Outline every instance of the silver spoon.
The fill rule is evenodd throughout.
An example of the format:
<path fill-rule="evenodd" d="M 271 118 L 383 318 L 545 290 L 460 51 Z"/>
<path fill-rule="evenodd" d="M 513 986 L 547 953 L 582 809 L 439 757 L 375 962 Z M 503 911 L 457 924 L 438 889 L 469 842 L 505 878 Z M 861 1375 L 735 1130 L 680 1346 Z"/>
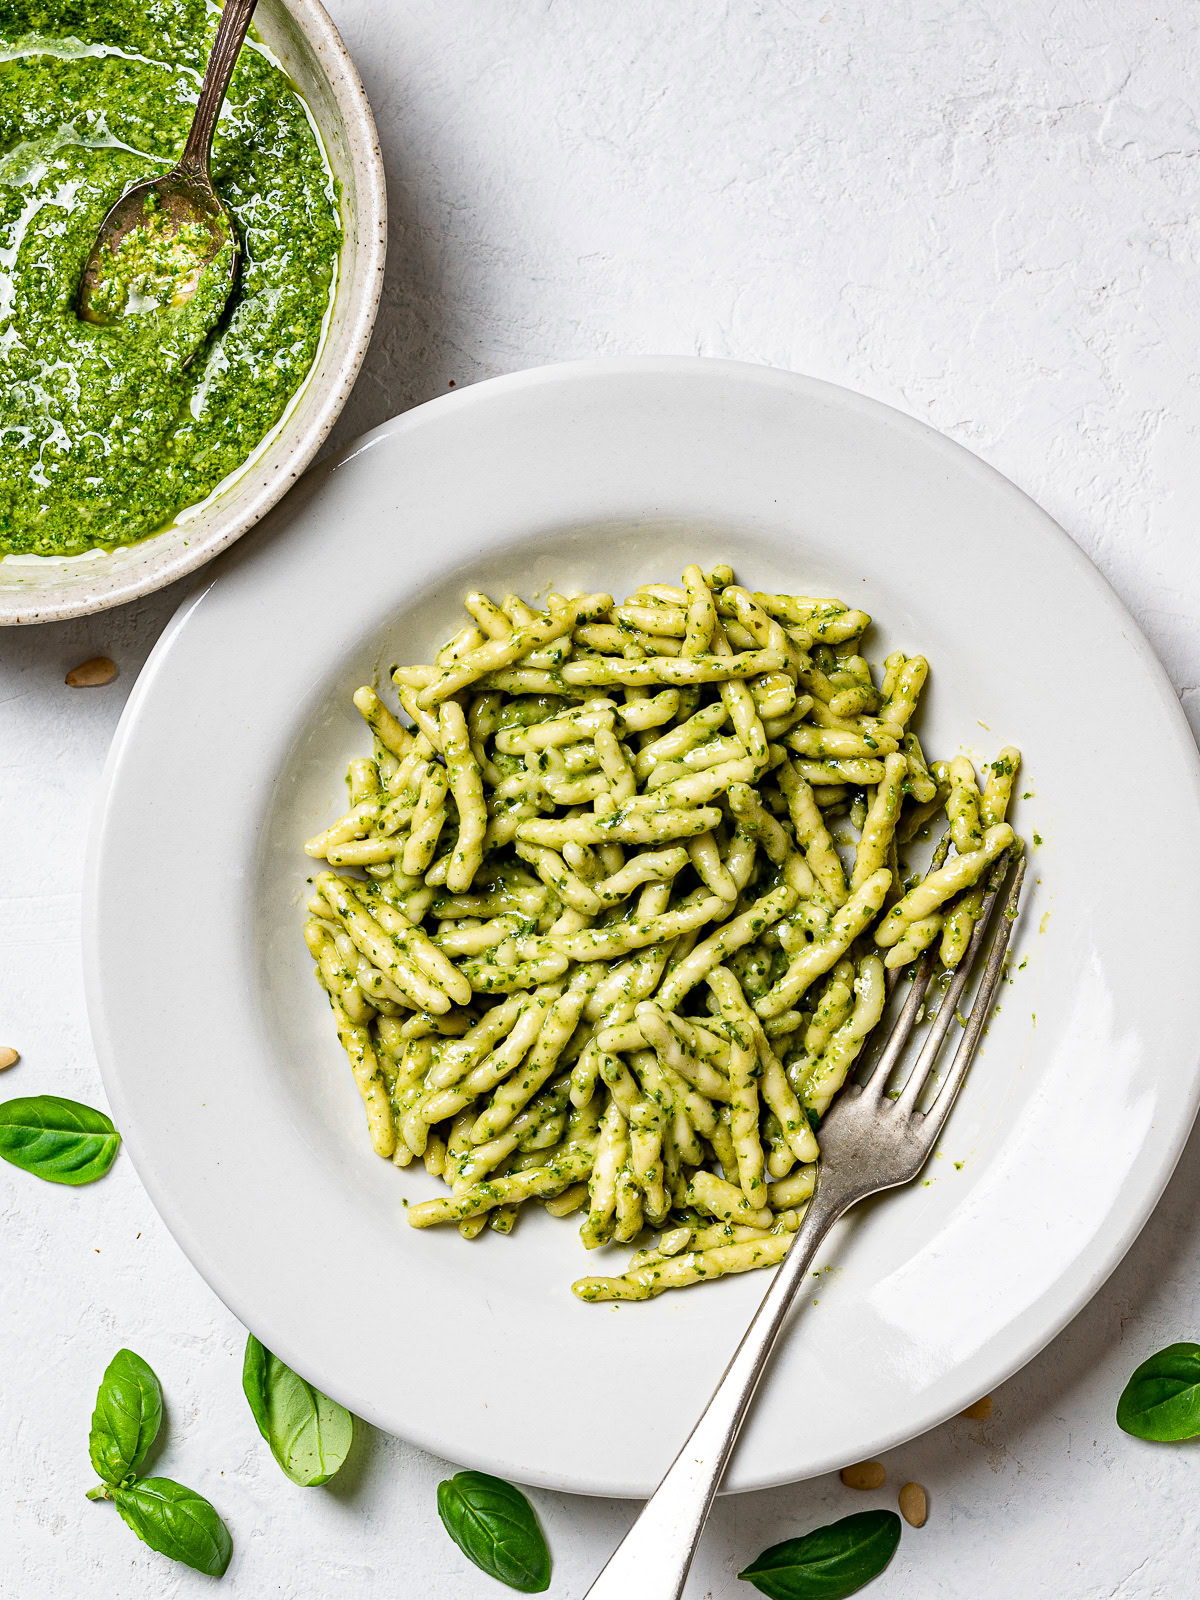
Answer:
<path fill-rule="evenodd" d="M 154 245 L 170 247 L 172 271 L 178 266 L 178 278 L 171 284 L 170 304 L 181 305 L 194 295 L 205 272 L 229 244 L 221 264 L 227 281 L 222 306 L 232 285 L 240 253 L 230 213 L 212 185 L 209 166 L 214 130 L 257 0 L 226 0 L 206 68 L 191 128 L 179 161 L 167 174 L 135 184 L 109 209 L 83 268 L 78 299 L 79 316 L 86 321 L 109 324 L 136 307 L 124 302 L 115 311 L 100 294 L 113 274 L 116 254 L 125 238 L 139 228 L 154 229 Z"/>

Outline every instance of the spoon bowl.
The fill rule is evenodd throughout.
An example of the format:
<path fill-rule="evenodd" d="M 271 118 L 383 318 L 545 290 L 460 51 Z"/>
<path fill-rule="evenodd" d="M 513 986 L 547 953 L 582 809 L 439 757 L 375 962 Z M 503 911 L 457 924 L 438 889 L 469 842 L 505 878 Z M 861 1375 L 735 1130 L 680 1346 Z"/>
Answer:
<path fill-rule="evenodd" d="M 223 306 L 231 290 L 241 254 L 231 216 L 206 177 L 179 164 L 163 176 L 141 181 L 126 191 L 107 212 L 81 275 L 78 308 L 82 320 L 108 325 L 125 315 L 185 304 L 196 294 L 203 277 L 214 301 Z M 219 269 L 222 284 L 212 281 Z"/>

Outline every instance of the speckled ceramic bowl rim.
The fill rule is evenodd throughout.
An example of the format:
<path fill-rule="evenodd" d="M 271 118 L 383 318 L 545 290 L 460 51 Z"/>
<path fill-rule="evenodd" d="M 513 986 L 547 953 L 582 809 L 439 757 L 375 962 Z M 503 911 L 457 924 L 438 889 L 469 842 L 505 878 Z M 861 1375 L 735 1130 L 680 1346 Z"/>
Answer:
<path fill-rule="evenodd" d="M 339 299 L 345 297 L 346 318 L 334 349 L 332 332 L 311 379 L 327 389 L 321 404 L 287 422 L 259 471 L 270 463 L 252 495 L 230 500 L 230 515 L 216 517 L 210 527 L 186 545 L 162 543 L 154 536 L 140 546 L 145 559 L 97 576 L 94 583 L 44 584 L 22 591 L 0 588 L 0 626 L 54 621 L 92 614 L 140 598 L 193 572 L 247 532 L 275 504 L 312 461 L 350 395 L 370 342 L 382 290 L 387 240 L 386 190 L 383 160 L 374 119 L 360 76 L 334 23 L 319 0 L 278 0 L 310 47 L 330 89 L 341 122 L 354 179 L 354 204 L 350 221 L 355 230 L 356 250 L 352 274 L 338 286 Z"/>

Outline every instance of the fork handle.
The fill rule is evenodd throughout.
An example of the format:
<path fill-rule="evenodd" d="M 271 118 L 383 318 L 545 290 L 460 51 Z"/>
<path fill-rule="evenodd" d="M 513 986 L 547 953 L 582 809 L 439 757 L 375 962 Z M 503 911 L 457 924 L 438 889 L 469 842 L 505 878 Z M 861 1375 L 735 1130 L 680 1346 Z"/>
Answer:
<path fill-rule="evenodd" d="M 830 1192 L 823 1198 L 819 1179 L 817 1189 L 789 1250 L 695 1428 L 633 1526 L 589 1590 L 586 1600 L 679 1600 L 707 1517 L 744 1419 L 792 1301 L 828 1231 L 854 1200 L 855 1195 Z"/>

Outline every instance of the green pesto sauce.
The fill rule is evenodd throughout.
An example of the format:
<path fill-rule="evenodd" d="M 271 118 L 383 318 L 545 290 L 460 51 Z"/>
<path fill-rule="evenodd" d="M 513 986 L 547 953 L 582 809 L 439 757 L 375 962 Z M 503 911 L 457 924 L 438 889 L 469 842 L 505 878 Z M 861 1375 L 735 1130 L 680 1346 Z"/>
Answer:
<path fill-rule="evenodd" d="M 168 170 L 183 146 L 219 11 L 201 0 L 0 0 L 0 552 L 63 555 L 133 543 L 162 528 L 241 468 L 283 413 L 315 361 L 335 279 L 340 240 L 336 189 L 305 108 L 291 82 L 252 39 L 242 51 L 214 142 L 212 179 L 234 218 L 243 259 L 227 305 L 212 305 L 202 289 L 184 305 L 163 304 L 150 292 L 110 326 L 82 322 L 75 308 L 81 270 L 105 213 L 131 183 Z M 166 267 L 150 250 L 144 260 L 130 259 L 127 287 L 140 292 Z"/>

